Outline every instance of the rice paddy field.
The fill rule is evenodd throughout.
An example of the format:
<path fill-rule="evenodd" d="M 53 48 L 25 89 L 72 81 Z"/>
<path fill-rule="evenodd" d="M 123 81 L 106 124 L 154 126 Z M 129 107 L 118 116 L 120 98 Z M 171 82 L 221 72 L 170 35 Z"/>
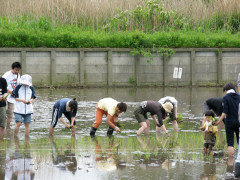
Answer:
<path fill-rule="evenodd" d="M 214 97 L 222 97 L 222 88 L 215 88 L 200 87 L 196 88 L 116 88 L 62 89 L 36 89 L 37 98 L 34 104 L 34 113 L 32 117 L 31 129 L 29 138 L 24 136 L 24 126 L 20 126 L 20 131 L 17 138 L 13 136 L 13 130 L 15 123 L 11 122 L 11 129 L 7 131 L 3 142 L 0 143 L 0 179 L 86 179 L 202 179 L 234 179 L 234 159 L 227 158 L 227 148 L 224 127 L 217 135 L 217 140 L 214 150 L 216 155 L 212 156 L 204 156 L 203 151 L 203 135 L 199 128 L 203 118 L 202 113 L 203 103 L 207 98 Z M 173 132 L 173 126 L 165 121 L 166 128 L 170 131 L 170 138 L 163 134 L 156 134 L 154 125 L 152 119 L 150 119 L 151 127 L 150 134 L 147 138 L 143 135 L 138 137 L 136 135 L 139 126 L 133 114 L 133 108 L 139 102 L 145 100 L 158 100 L 166 95 L 175 96 L 178 100 L 178 112 L 183 115 L 183 119 L 179 123 L 179 133 Z M 95 106 L 100 98 L 111 97 L 119 101 L 127 102 L 128 107 L 127 112 L 120 115 L 119 119 L 122 125 L 121 129 L 121 133 L 116 133 L 111 137 L 107 137 L 106 132 L 108 127 L 104 118 L 94 138 L 89 137 L 90 128 L 95 120 Z M 59 121 L 56 127 L 52 139 L 48 135 L 48 130 L 51 120 L 52 108 L 56 100 L 65 97 L 71 98 L 76 97 L 78 101 L 77 126 L 76 137 L 71 137 L 70 129 L 65 129 L 63 124 Z"/>

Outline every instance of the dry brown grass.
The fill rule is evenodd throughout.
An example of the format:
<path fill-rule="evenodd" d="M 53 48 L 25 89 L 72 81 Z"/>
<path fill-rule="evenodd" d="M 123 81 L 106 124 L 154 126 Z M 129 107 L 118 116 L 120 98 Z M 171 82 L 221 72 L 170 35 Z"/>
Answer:
<path fill-rule="evenodd" d="M 193 17 L 194 21 L 198 21 L 201 19 L 205 19 L 210 17 L 214 14 L 221 12 L 223 14 L 231 14 L 232 12 L 236 12 L 240 13 L 240 0 L 215 0 L 211 2 L 213 3 L 206 3 L 205 4 L 203 0 L 162 0 L 165 8 L 168 10 L 175 10 L 178 12 L 182 13 L 188 17 Z"/>
<path fill-rule="evenodd" d="M 98 24 L 108 20 L 113 17 L 121 10 L 130 10 L 134 8 L 138 5 L 144 5 L 144 0 L 0 0 L 0 14 L 9 17 L 13 17 L 27 15 L 33 15 L 37 17 L 47 16 L 51 18 L 53 22 L 58 21 L 72 24 L 79 23 L 86 24 L 91 22 L 97 26 Z M 234 11 L 240 13 L 240 0 L 214 0 L 214 3 L 204 3 L 203 0 L 159 0 L 163 3 L 166 10 L 175 10 L 178 12 L 182 13 L 188 17 L 192 17 L 197 21 L 204 19 L 209 17 L 215 13 L 220 12 L 229 14 Z"/>
<path fill-rule="evenodd" d="M 121 10 L 134 9 L 138 5 L 142 5 L 144 0 L 83 0 L 0 0 L 0 15 L 4 15 L 8 17 L 13 17 L 25 15 L 34 15 L 37 17 L 48 16 L 54 21 L 56 20 L 71 23 L 76 23 L 79 18 L 89 20 L 96 21 L 100 20 L 104 18 L 107 19 L 112 17 L 117 14 Z"/>

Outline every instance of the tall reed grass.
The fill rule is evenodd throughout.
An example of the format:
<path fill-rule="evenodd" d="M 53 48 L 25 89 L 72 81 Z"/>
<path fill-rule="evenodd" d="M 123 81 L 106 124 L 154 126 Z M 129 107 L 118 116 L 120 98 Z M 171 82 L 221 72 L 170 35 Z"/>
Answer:
<path fill-rule="evenodd" d="M 61 23 L 62 24 L 75 25 L 82 29 L 87 29 L 98 30 L 104 28 L 108 30 L 110 29 L 115 31 L 124 30 L 138 30 L 146 32 L 153 32 L 161 30 L 192 29 L 197 28 L 201 30 L 215 30 L 224 29 L 232 31 L 238 31 L 240 22 L 240 0 L 156 0 L 147 1 L 143 0 L 74 0 L 0 0 L 0 16 L 5 17 L 8 19 L 22 18 L 29 19 L 35 18 L 40 19 L 44 17 L 50 21 L 53 25 Z"/>

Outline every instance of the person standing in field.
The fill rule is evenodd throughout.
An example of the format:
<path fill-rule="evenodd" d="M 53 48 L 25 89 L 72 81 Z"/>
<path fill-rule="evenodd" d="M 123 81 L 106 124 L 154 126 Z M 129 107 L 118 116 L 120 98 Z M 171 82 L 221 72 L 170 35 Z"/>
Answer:
<path fill-rule="evenodd" d="M 159 128 L 159 132 L 160 130 L 160 129 L 164 132 L 169 135 L 167 130 L 164 124 L 163 123 L 163 119 L 168 115 L 166 114 L 172 112 L 173 106 L 170 102 L 167 102 L 161 105 L 159 102 L 153 101 L 143 101 L 135 107 L 134 112 L 136 118 L 140 126 L 139 130 L 137 131 L 137 135 L 139 136 L 144 132 L 147 137 L 149 135 L 150 127 L 150 123 L 148 119 L 147 113 L 150 113 L 154 121 Z M 155 115 L 157 115 L 157 120 L 155 116 Z"/>
<path fill-rule="evenodd" d="M 213 148 L 215 145 L 216 141 L 217 127 L 213 124 L 213 120 L 212 120 L 215 116 L 213 112 L 214 111 L 209 110 L 205 112 L 205 116 L 204 119 L 206 120 L 204 124 L 200 128 L 201 131 L 204 131 L 204 141 L 205 139 L 204 148 L 204 154 L 207 155 L 213 155 Z"/>
<path fill-rule="evenodd" d="M 26 74 L 22 76 L 21 75 L 20 83 L 13 91 L 13 95 L 15 98 L 14 113 L 15 119 L 16 125 L 15 123 L 14 135 L 17 136 L 19 129 L 19 128 L 23 122 L 25 126 L 25 136 L 29 136 L 30 130 L 31 116 L 33 113 L 33 106 L 32 104 L 35 98 L 36 98 L 36 94 L 33 86 L 32 85 L 32 78 L 30 75 Z"/>
<path fill-rule="evenodd" d="M 96 111 L 96 120 L 91 128 L 90 132 L 90 136 L 95 136 L 96 131 L 100 125 L 102 121 L 103 115 L 107 116 L 106 117 L 106 122 L 109 126 L 107 133 L 108 136 L 112 135 L 114 130 L 118 131 L 116 132 L 121 132 L 119 128 L 114 124 L 118 121 L 118 117 L 122 112 L 126 112 L 127 108 L 127 104 L 122 102 L 119 102 L 112 98 L 104 98 L 100 100 L 99 101 L 96 106 L 97 110 Z"/>
<path fill-rule="evenodd" d="M 166 97 L 160 99 L 158 102 L 162 105 L 167 102 L 169 102 L 173 105 L 173 109 L 172 110 L 169 114 L 169 116 L 172 122 L 173 128 L 175 132 L 178 132 L 177 114 L 178 106 L 178 100 L 177 102 L 176 98 L 170 96 L 166 96 Z"/>
<path fill-rule="evenodd" d="M 235 163 L 235 174 L 234 172 L 235 177 L 238 177 L 236 178 L 240 177 L 240 144 L 239 144 L 237 157 Z M 239 72 L 238 77 L 237 84 L 238 88 L 238 92 L 240 95 L 240 74 Z M 239 126 L 239 130 L 240 132 L 240 128 Z"/>
<path fill-rule="evenodd" d="M 53 108 L 52 119 L 51 124 L 49 130 L 49 136 L 52 136 L 55 128 L 59 119 L 65 126 L 65 128 L 70 128 L 72 132 L 72 136 L 75 136 L 76 128 L 76 123 L 75 118 L 77 113 L 78 103 L 77 104 L 76 98 L 71 99 L 67 98 L 62 98 L 55 103 Z M 62 115 L 63 113 L 68 120 L 69 120 L 70 124 L 70 126 L 66 123 L 62 117 Z"/>
<path fill-rule="evenodd" d="M 4 135 L 4 133 L 6 125 L 6 106 L 7 90 L 7 83 L 5 79 L 5 78 L 0 77 L 0 142 L 3 139 Z"/>
<path fill-rule="evenodd" d="M 7 98 L 7 106 L 6 110 L 7 120 L 7 128 L 10 128 L 10 124 L 12 120 L 13 117 L 14 107 L 15 100 L 12 93 L 15 88 L 18 84 L 20 80 L 20 75 L 19 73 L 21 69 L 21 64 L 18 62 L 14 62 L 12 65 L 12 69 L 4 74 L 3 77 L 4 78 L 6 79 L 7 83 L 7 89 L 9 94 L 10 94 Z"/>
<path fill-rule="evenodd" d="M 233 157 L 234 153 L 234 132 L 235 134 L 237 139 L 237 143 L 239 143 L 239 123 L 240 123 L 239 119 L 240 105 L 239 107 L 240 101 L 240 95 L 237 93 L 236 93 L 234 85 L 232 83 L 228 83 L 224 85 L 223 90 L 223 91 L 225 95 L 223 98 L 223 112 L 221 116 L 217 122 L 216 121 L 217 126 L 225 117 L 225 124 L 226 136 L 228 147 L 228 155 L 231 157 Z"/>

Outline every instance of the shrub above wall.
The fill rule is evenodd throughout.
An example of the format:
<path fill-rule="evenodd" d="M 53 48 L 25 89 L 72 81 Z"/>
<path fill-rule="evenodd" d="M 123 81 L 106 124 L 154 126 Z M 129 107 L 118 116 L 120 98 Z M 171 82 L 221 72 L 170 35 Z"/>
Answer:
<path fill-rule="evenodd" d="M 211 33 L 211 32 L 206 33 L 194 32 L 159 32 L 152 34 L 148 34 L 141 32 L 116 32 L 114 33 L 85 31 L 71 32 L 65 29 L 58 29 L 58 28 L 49 32 L 43 32 L 41 31 L 37 33 L 21 29 L 12 31 L 4 30 L 0 30 L 0 47 L 25 47 L 34 48 L 38 47 L 59 48 L 128 48 L 197 48 L 240 48 L 240 33 L 232 34 L 228 32 Z"/>

